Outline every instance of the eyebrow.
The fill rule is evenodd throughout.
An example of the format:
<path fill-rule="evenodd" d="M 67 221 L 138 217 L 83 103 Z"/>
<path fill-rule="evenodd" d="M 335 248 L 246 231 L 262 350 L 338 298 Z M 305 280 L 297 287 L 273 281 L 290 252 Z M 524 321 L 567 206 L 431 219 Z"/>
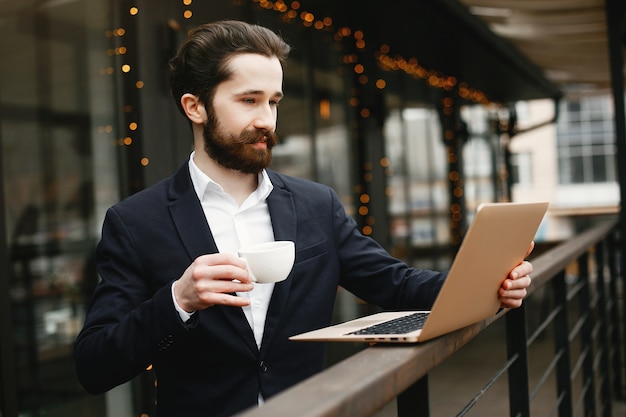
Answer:
<path fill-rule="evenodd" d="M 240 95 L 258 95 L 265 94 L 264 91 L 260 90 L 246 90 L 239 93 L 237 94 Z M 280 91 L 278 91 L 273 94 L 273 97 L 283 98 L 284 97 L 284 93 Z"/>

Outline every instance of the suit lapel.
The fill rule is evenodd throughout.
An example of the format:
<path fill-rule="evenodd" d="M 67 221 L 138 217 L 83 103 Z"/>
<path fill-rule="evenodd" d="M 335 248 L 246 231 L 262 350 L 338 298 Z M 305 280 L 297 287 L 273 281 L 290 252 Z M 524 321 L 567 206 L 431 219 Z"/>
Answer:
<path fill-rule="evenodd" d="M 278 176 L 271 171 L 268 171 L 271 180 L 274 187 L 267 199 L 267 202 L 272 224 L 275 240 L 290 240 L 296 242 L 297 222 L 294 202 L 292 194 L 284 188 L 284 184 Z M 270 344 L 276 329 L 280 322 L 294 277 L 290 276 L 285 280 L 275 284 L 266 319 L 264 333 L 261 348 L 261 354 L 262 356 Z"/>
<path fill-rule="evenodd" d="M 173 221 L 183 243 L 192 261 L 201 255 L 219 252 L 206 220 L 204 212 L 193 187 L 190 176 L 187 163 L 175 174 L 170 193 L 170 211 Z M 228 320 L 237 330 L 244 340 L 246 344 L 253 352 L 257 352 L 257 348 L 253 333 L 241 308 L 225 307 L 218 307 Z M 201 314 L 200 319 L 205 316 Z"/>

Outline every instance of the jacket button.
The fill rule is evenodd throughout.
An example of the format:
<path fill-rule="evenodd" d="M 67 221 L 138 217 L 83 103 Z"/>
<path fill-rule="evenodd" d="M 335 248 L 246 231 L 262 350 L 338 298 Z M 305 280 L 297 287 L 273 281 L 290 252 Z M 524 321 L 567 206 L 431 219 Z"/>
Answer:
<path fill-rule="evenodd" d="M 261 361 L 259 365 L 260 372 L 264 373 L 267 372 L 268 368 L 264 361 Z"/>

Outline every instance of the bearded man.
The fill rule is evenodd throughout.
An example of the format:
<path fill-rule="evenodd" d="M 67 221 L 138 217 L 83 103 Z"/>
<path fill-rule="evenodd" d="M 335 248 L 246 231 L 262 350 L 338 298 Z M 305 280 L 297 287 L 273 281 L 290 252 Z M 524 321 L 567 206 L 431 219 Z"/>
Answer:
<path fill-rule="evenodd" d="M 323 344 L 288 341 L 290 336 L 330 324 L 338 286 L 384 309 L 429 309 L 447 273 L 415 269 L 389 255 L 378 243 L 360 233 L 354 220 L 347 215 L 334 190 L 322 184 L 286 176 L 268 169 L 275 138 L 278 105 L 282 98 L 283 65 L 290 48 L 280 37 L 266 28 L 237 21 L 224 21 L 203 25 L 192 31 L 170 63 L 172 95 L 192 129 L 194 149 L 188 161 L 172 176 L 108 209 L 97 250 L 97 266 L 100 279 L 75 346 L 75 361 L 80 382 L 92 393 L 102 393 L 131 379 L 153 364 L 157 377 L 157 416 L 228 416 L 249 408 L 322 370 L 325 352 Z M 240 246 L 286 239 L 296 243 L 295 263 L 287 280 L 273 284 L 252 284 L 245 264 L 237 255 Z M 524 262 L 513 270 L 500 289 L 499 296 L 503 307 L 519 307 L 530 282 L 531 263 Z"/>

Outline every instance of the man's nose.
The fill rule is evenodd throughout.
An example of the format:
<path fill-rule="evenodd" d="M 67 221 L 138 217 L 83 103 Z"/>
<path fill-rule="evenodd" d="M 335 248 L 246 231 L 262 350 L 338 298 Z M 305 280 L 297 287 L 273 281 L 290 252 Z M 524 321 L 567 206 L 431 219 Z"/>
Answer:
<path fill-rule="evenodd" d="M 271 131 L 275 129 L 276 125 L 276 121 L 277 115 L 276 108 L 268 103 L 268 104 L 258 107 L 253 123 L 255 128 L 260 129 Z"/>

